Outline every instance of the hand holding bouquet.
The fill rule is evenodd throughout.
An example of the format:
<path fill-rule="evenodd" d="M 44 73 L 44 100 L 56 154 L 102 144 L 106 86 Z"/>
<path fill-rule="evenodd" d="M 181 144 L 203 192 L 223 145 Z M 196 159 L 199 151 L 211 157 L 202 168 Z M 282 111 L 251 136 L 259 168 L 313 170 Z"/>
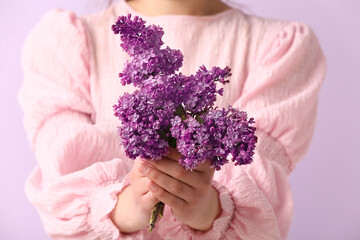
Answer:
<path fill-rule="evenodd" d="M 118 17 L 117 22 L 111 27 L 115 34 L 120 34 L 122 42 L 121 47 L 131 56 L 131 60 L 126 63 L 123 70 L 119 75 L 122 85 L 132 84 L 139 89 L 131 94 L 127 93 L 120 97 L 114 108 L 115 114 L 123 124 L 118 128 L 121 141 L 127 155 L 133 159 L 139 157 L 156 161 L 169 154 L 169 147 L 176 148 L 181 155 L 178 159 L 179 163 L 187 170 L 193 171 L 201 164 L 206 163 L 216 170 L 220 170 L 222 166 L 228 162 L 228 155 L 232 155 L 231 160 L 237 165 L 247 164 L 251 163 L 257 138 L 254 134 L 256 129 L 249 125 L 255 122 L 252 117 L 247 121 L 247 114 L 230 106 L 226 109 L 217 109 L 214 105 L 217 94 L 222 95 L 223 88 L 217 89 L 217 83 L 225 84 L 229 82 L 230 68 L 213 67 L 209 71 L 205 66 L 201 66 L 195 75 L 186 76 L 181 73 L 176 73 L 182 66 L 183 56 L 180 51 L 169 48 L 163 48 L 162 36 L 164 32 L 160 26 L 146 26 L 145 21 L 138 17 L 131 19 L 131 15 Z M 155 225 L 158 214 L 162 215 L 163 203 L 158 203 L 153 211 L 149 232 Z"/>

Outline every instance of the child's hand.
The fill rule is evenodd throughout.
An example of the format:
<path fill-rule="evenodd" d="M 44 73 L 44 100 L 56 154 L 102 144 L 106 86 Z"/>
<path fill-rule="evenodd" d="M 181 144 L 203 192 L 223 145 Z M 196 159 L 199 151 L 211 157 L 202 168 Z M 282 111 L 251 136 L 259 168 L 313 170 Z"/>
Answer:
<path fill-rule="evenodd" d="M 124 189 L 118 196 L 118 200 L 116 205 L 110 216 L 114 224 L 118 227 L 121 232 L 125 233 L 129 233 L 134 232 L 149 226 L 151 211 L 156 204 L 160 201 L 150 192 L 147 186 L 150 184 L 150 180 L 142 175 L 139 170 L 142 162 L 141 160 L 136 159 L 133 167 L 129 174 L 130 174 L 130 178 L 131 184 Z"/>
<path fill-rule="evenodd" d="M 173 216 L 179 221 L 195 229 L 204 231 L 210 229 L 214 221 L 219 214 L 220 209 L 217 191 L 211 187 L 212 178 L 214 173 L 214 169 L 210 167 L 208 162 L 201 164 L 192 171 L 187 171 L 178 163 L 178 159 L 182 156 L 174 149 L 170 147 L 170 153 L 163 159 L 155 161 L 143 161 L 139 169 L 142 174 L 146 178 L 142 181 L 144 186 L 148 186 L 154 197 L 172 208 Z M 146 193 L 147 198 L 151 197 Z M 143 190 L 144 194 L 147 191 Z"/>

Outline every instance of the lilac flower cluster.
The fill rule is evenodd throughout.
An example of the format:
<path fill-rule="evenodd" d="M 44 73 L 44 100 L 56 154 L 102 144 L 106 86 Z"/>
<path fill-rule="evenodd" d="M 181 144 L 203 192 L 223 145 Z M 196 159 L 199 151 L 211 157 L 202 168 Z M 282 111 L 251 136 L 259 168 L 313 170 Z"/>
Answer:
<path fill-rule="evenodd" d="M 127 93 L 120 97 L 118 104 L 114 106 L 115 114 L 122 122 L 122 126 L 118 128 L 119 134 L 121 137 L 121 144 L 125 147 L 125 151 L 128 156 L 133 159 L 139 156 L 148 159 L 157 159 L 166 154 L 169 146 L 168 141 L 165 140 L 165 137 L 169 137 L 169 134 L 161 139 L 160 132 L 168 126 L 172 116 L 168 113 L 174 113 L 175 109 L 173 103 L 169 101 L 159 102 L 154 101 L 136 91 L 133 95 Z"/>
<path fill-rule="evenodd" d="M 222 110 L 214 109 L 201 116 L 201 122 L 190 116 L 184 120 L 177 116 L 171 120 L 171 133 L 178 141 L 177 149 L 184 156 L 178 161 L 188 169 L 193 169 L 205 159 L 209 159 L 212 165 L 216 170 L 220 170 L 222 166 L 228 162 L 227 158 L 230 153 L 232 156 L 232 160 L 236 165 L 251 164 L 257 137 L 254 135 L 255 131 L 255 127 L 248 126 L 254 122 L 254 118 L 250 118 L 248 122 L 246 112 L 233 108 L 229 105 L 228 109 L 223 108 Z"/>
<path fill-rule="evenodd" d="M 164 49 L 160 49 L 163 44 L 162 37 L 164 33 L 161 27 L 153 25 L 149 26 L 145 26 L 145 21 L 137 16 L 132 20 L 130 14 L 127 16 L 120 16 L 117 21 L 112 27 L 113 32 L 116 34 L 120 34 L 122 42 L 121 46 L 132 58 L 132 60 L 127 62 L 123 71 L 119 75 L 122 85 L 131 84 L 141 87 L 143 82 L 150 77 L 153 77 L 160 74 L 163 75 L 169 75 L 173 74 L 182 67 L 183 55 L 179 50 L 175 50 L 168 47 Z"/>
<path fill-rule="evenodd" d="M 145 21 L 136 16 L 133 20 L 130 14 L 126 16 L 120 16 L 112 28 L 115 34 L 119 34 L 122 41 L 121 46 L 131 57 L 119 75 L 122 85 L 131 84 L 139 88 L 132 94 L 127 93 L 120 97 L 114 108 L 115 114 L 123 124 L 118 128 L 121 141 L 127 155 L 134 160 L 138 156 L 149 159 L 158 159 L 167 154 L 169 146 L 176 147 L 183 156 L 179 161 L 186 169 L 193 169 L 206 160 L 211 161 L 211 165 L 218 170 L 228 162 L 227 158 L 230 153 L 235 165 L 247 164 L 251 163 L 257 138 L 254 134 L 256 128 L 249 125 L 255 122 L 251 117 L 248 122 L 246 112 L 240 111 L 230 106 L 226 109 L 214 109 L 217 94 L 223 95 L 223 88 L 217 89 L 217 82 L 224 84 L 230 82 L 226 79 L 231 75 L 229 67 L 222 68 L 214 67 L 209 71 L 204 65 L 199 68 L 195 75 L 186 76 L 177 71 L 182 67 L 183 57 L 182 52 L 167 47 L 162 49 L 162 37 L 164 33 L 162 28 L 154 25 L 146 26 Z"/>

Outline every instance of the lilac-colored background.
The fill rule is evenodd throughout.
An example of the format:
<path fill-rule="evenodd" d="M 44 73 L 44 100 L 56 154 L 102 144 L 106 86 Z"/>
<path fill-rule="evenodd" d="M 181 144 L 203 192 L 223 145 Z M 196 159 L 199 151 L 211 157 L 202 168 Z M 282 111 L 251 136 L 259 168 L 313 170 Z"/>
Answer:
<path fill-rule="evenodd" d="M 360 76 L 359 72 L 360 66 L 360 0 L 238 0 L 255 14 L 268 17 L 303 21 L 311 25 L 318 36 L 328 61 L 328 70 L 326 80 L 321 91 L 316 131 L 309 152 L 290 177 L 295 203 L 294 217 L 289 236 L 290 240 L 316 239 L 339 240 L 360 240 L 360 155 L 355 151 L 360 149 L 359 137 L 360 133 Z M 22 114 L 16 99 L 16 94 L 22 81 L 22 73 L 19 65 L 21 49 L 25 36 L 47 10 L 57 7 L 73 10 L 80 15 L 101 8 L 101 0 L 52 0 L 24 1 L 16 0 L 10 1 L 0 0 L 0 26 L 1 32 L 0 43 L 0 76 L 1 80 L 0 95 L 0 223 L 0 239 L 6 240 L 21 239 L 49 239 L 46 235 L 34 207 L 24 197 L 24 180 L 36 163 L 26 139 L 22 124 Z"/>

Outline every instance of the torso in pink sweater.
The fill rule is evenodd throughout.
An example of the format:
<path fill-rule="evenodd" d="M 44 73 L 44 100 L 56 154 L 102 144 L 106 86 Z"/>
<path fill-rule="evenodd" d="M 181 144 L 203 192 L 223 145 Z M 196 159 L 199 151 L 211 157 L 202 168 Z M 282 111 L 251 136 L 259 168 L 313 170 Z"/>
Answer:
<path fill-rule="evenodd" d="M 150 24 L 161 25 L 165 32 L 163 39 L 166 45 L 181 50 L 184 55 L 184 64 L 181 70 L 186 75 L 194 73 L 200 65 L 225 67 L 229 66 L 232 70 L 231 82 L 225 86 L 223 97 L 218 99 L 216 105 L 221 106 L 231 104 L 243 110 L 256 119 L 257 134 L 259 138 L 254 161 L 251 165 L 236 167 L 228 163 L 222 170 L 215 173 L 213 185 L 219 191 L 222 211 L 221 216 L 215 220 L 213 228 L 206 232 L 196 232 L 172 218 L 171 209 L 165 208 L 165 215 L 150 235 L 145 230 L 131 234 L 121 234 L 108 217 L 116 202 L 116 196 L 129 182 L 127 175 L 133 164 L 124 154 L 118 143 L 117 129 L 118 121 L 113 114 L 113 107 L 121 93 L 134 91 L 131 87 L 121 85 L 117 76 L 128 58 L 119 45 L 121 40 L 111 32 L 111 26 L 119 15 L 130 13 L 137 14 L 122 0 L 105 11 L 80 18 L 68 11 L 54 10 L 45 15 L 28 37 L 24 46 L 22 63 L 25 79 L 18 96 L 24 112 L 24 123 L 29 140 L 39 163 L 26 181 L 26 194 L 38 210 L 48 234 L 55 239 L 202 239 L 206 240 L 219 239 L 285 239 L 288 233 L 293 211 L 293 202 L 288 179 L 288 175 L 307 151 L 314 128 L 319 90 L 325 75 L 326 63 L 317 39 L 310 27 L 303 23 L 266 19 L 246 14 L 234 8 L 213 16 L 163 16 L 153 17 L 141 16 Z"/>

